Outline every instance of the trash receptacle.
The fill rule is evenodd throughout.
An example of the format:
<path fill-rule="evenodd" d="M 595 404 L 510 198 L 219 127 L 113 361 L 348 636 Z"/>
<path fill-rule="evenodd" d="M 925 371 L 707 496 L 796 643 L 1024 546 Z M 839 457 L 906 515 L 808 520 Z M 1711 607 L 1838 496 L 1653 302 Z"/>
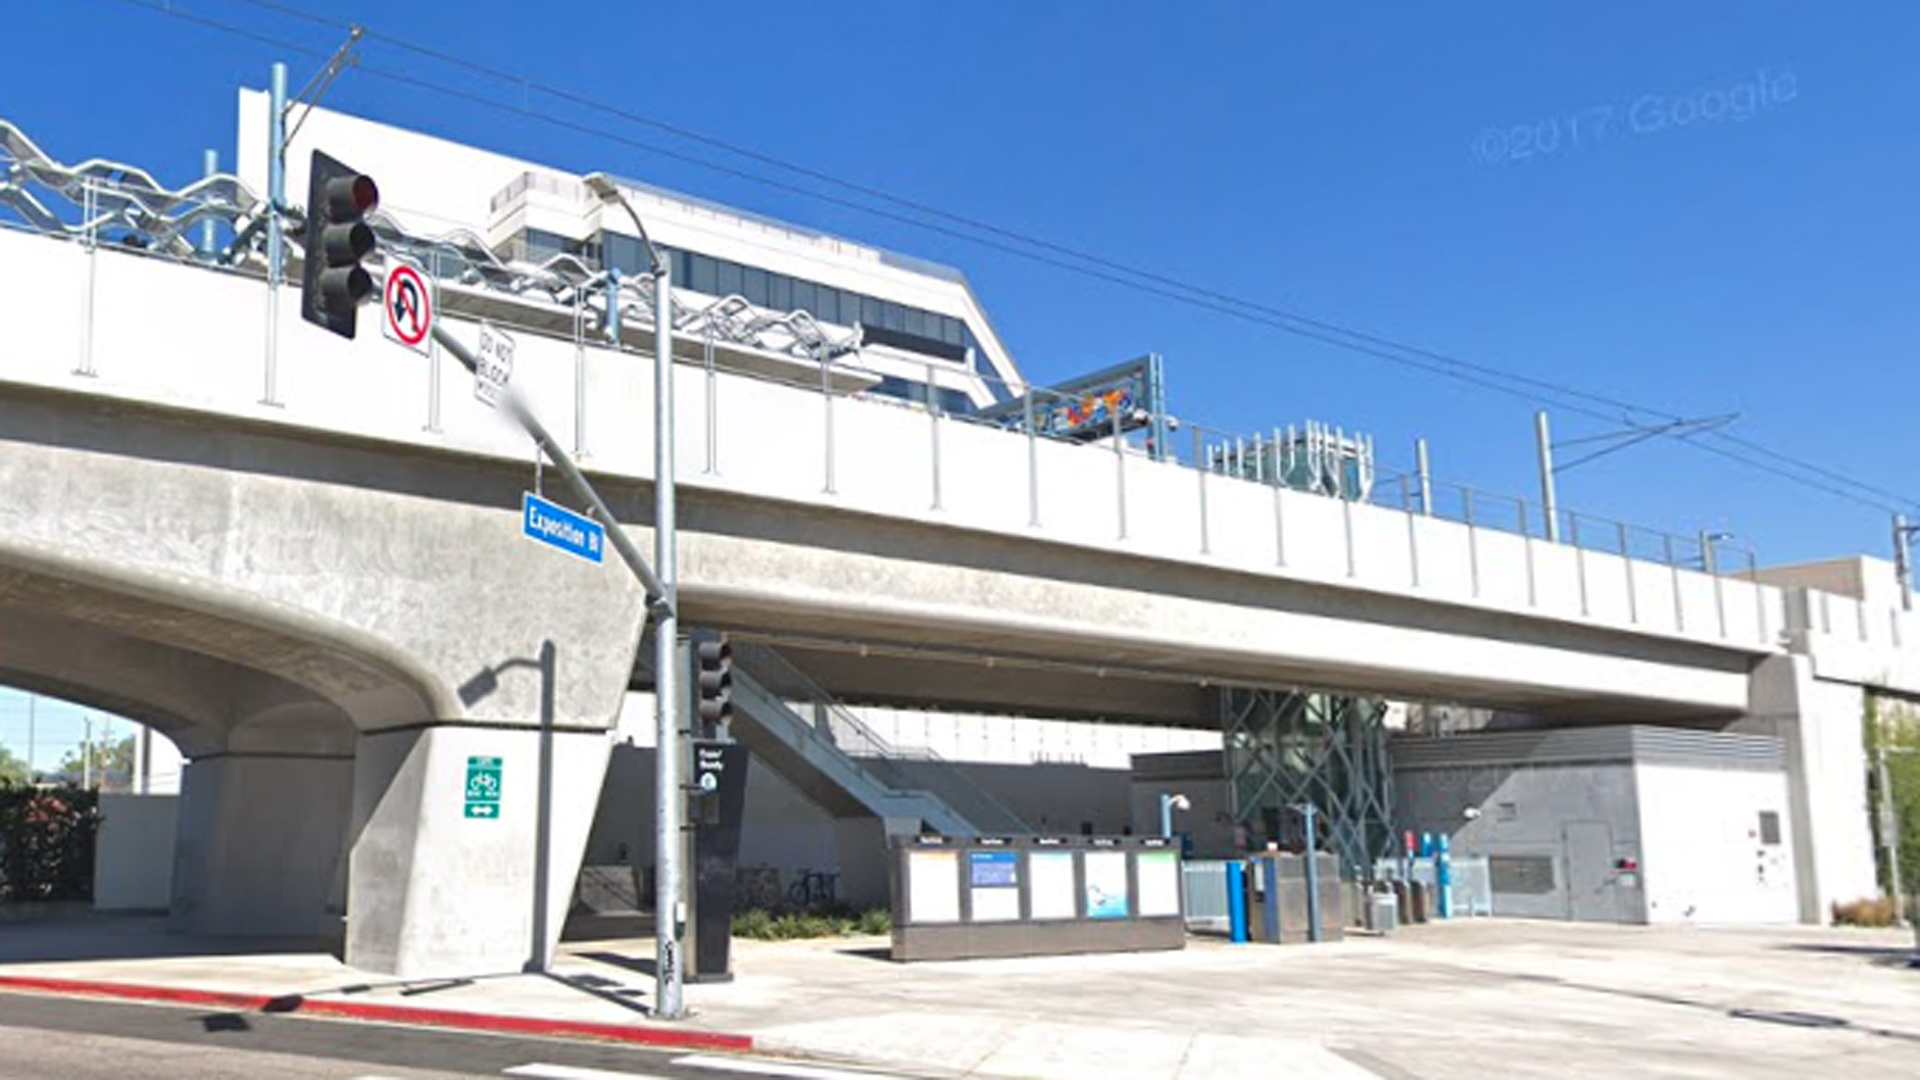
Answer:
<path fill-rule="evenodd" d="M 1409 898 L 1408 921 L 1415 923 L 1426 923 L 1429 918 L 1429 887 L 1423 882 L 1410 880 L 1407 884 Z"/>
<path fill-rule="evenodd" d="M 1365 895 L 1364 916 L 1366 929 L 1381 934 L 1391 933 L 1397 928 L 1399 903 L 1394 891 L 1383 883 L 1369 888 Z"/>

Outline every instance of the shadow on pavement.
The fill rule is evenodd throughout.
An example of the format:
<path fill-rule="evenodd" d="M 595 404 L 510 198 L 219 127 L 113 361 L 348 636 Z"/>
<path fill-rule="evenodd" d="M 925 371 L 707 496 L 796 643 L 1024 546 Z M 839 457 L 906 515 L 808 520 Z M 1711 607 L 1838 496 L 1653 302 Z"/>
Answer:
<path fill-rule="evenodd" d="M 99 960 L 119 960 L 283 954 L 324 954 L 340 960 L 344 953 L 344 934 L 287 936 L 204 936 L 170 932 L 166 914 L 129 914 L 66 910 L 33 917 L 14 917 L 0 921 L 6 931 L 0 934 L 0 965 Z"/>
<path fill-rule="evenodd" d="M 655 977 L 656 963 L 652 957 L 637 957 L 605 951 L 575 953 L 579 958 L 641 974 L 650 979 Z"/>
<path fill-rule="evenodd" d="M 1920 951 L 1912 947 L 1898 947 L 1867 945 L 1795 943 L 1777 947 L 1785 951 L 1861 957 L 1879 966 L 1892 967 L 1920 967 Z"/>

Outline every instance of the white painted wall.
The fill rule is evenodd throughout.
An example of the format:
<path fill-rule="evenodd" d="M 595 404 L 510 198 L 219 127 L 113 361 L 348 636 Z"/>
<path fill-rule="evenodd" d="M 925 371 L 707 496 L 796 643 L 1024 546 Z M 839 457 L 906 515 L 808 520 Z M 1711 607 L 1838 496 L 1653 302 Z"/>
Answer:
<path fill-rule="evenodd" d="M 104 793 L 99 797 L 101 820 L 96 841 L 93 906 L 102 911 L 167 911 L 171 895 L 179 801 L 177 795 L 139 795 Z"/>
<path fill-rule="evenodd" d="M 1641 836 L 1641 862 L 1649 923 L 1685 922 L 1759 924 L 1797 922 L 1799 912 L 1791 851 L 1791 826 L 1786 778 L 1783 773 L 1641 764 L 1636 770 Z M 1761 843 L 1760 815 L 1764 810 L 1778 816 L 1781 839 L 1774 846 Z"/>

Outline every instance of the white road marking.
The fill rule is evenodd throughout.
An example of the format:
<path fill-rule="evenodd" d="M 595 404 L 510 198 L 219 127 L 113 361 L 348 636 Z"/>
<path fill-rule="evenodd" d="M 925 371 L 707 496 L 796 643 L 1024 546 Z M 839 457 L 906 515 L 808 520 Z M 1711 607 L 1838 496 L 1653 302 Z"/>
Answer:
<path fill-rule="evenodd" d="M 691 1055 L 672 1060 L 673 1065 L 710 1069 L 793 1080 L 903 1080 L 893 1074 L 825 1068 L 782 1062 L 710 1055 Z"/>
<path fill-rule="evenodd" d="M 505 1076 L 528 1078 L 532 1080 L 666 1080 L 655 1074 L 620 1072 L 542 1063 L 531 1063 L 502 1070 Z"/>

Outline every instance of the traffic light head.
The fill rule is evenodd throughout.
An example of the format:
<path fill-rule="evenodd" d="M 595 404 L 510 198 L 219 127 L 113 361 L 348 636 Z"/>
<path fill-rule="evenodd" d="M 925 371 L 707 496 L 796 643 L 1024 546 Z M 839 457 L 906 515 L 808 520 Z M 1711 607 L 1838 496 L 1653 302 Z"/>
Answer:
<path fill-rule="evenodd" d="M 305 257 L 302 282 L 302 318 L 350 339 L 355 337 L 358 305 L 373 292 L 372 276 L 359 263 L 376 245 L 375 234 L 363 218 L 378 204 L 378 189 L 373 179 L 316 150 L 311 159 L 305 229 Z"/>
<path fill-rule="evenodd" d="M 732 697 L 732 647 L 722 639 L 703 639 L 695 642 L 697 705 L 698 718 L 703 725 L 711 727 L 729 723 L 733 714 Z"/>

